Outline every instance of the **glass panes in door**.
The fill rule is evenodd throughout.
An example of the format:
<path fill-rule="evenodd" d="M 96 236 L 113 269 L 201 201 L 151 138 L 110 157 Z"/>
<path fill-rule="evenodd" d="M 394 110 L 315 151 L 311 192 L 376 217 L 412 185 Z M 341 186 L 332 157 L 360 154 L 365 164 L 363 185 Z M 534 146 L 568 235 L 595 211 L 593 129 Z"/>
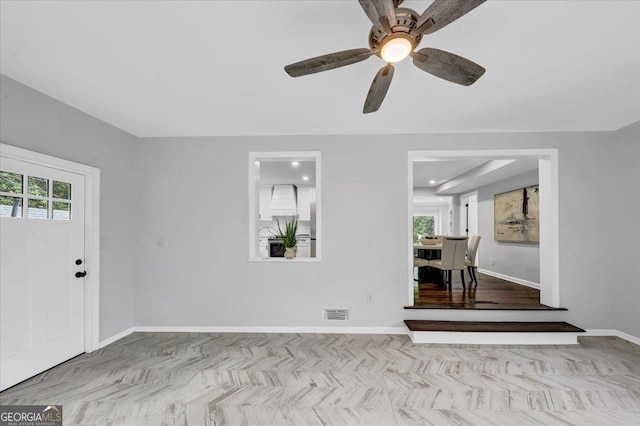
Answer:
<path fill-rule="evenodd" d="M 28 219 L 46 219 L 49 217 L 48 212 L 48 201 L 39 199 L 28 199 Z"/>
<path fill-rule="evenodd" d="M 0 196 L 0 217 L 22 217 L 22 197 L 12 197 L 2 195 L 4 196 Z"/>
<path fill-rule="evenodd" d="M 70 183 L 55 181 L 54 179 L 53 184 L 53 198 L 68 200 L 70 200 L 71 190 L 71 185 Z"/>
<path fill-rule="evenodd" d="M 44 178 L 39 177 L 29 176 L 28 179 L 28 186 L 27 217 L 30 219 L 45 219 L 49 218 L 49 204 L 47 199 L 49 195 L 49 180 Z"/>
<path fill-rule="evenodd" d="M 71 184 L 69 183 L 54 180 L 52 186 L 52 218 L 55 220 L 71 220 Z"/>
<path fill-rule="evenodd" d="M 28 176 L 4 170 L 0 172 L 0 217 L 12 217 L 19 218 L 23 217 L 23 207 L 26 206 L 27 218 L 34 219 L 71 220 L 71 184 L 67 182 L 47 179 L 35 176 Z"/>
<path fill-rule="evenodd" d="M 32 196 L 41 197 L 48 197 L 48 179 L 37 177 L 29 176 L 28 181 L 28 186 L 29 188 L 28 195 Z"/>
<path fill-rule="evenodd" d="M 24 175 L 7 171 L 0 171 L 0 217 L 22 217 L 23 193 L 23 176 Z"/>
<path fill-rule="evenodd" d="M 52 206 L 53 204 L 52 218 L 55 220 L 71 220 L 71 204 L 69 203 L 57 201 L 53 201 Z"/>

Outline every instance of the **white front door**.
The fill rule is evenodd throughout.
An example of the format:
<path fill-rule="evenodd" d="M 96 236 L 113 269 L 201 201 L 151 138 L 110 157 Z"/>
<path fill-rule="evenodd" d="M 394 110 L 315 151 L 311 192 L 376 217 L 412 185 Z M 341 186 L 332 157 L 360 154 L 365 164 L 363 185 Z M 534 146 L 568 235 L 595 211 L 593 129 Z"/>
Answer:
<path fill-rule="evenodd" d="M 84 279 L 81 275 L 84 271 L 84 176 L 39 165 L 7 158 L 0 158 L 0 390 L 5 389 L 64 361 L 84 352 Z"/>

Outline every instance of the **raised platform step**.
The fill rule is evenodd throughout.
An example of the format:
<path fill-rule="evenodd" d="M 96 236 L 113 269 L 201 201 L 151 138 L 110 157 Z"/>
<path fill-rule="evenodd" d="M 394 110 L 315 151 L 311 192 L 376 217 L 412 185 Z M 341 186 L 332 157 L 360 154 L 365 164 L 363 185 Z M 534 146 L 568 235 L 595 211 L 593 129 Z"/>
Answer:
<path fill-rule="evenodd" d="M 405 320 L 404 322 L 410 331 L 445 331 L 468 332 L 584 332 L 586 331 L 566 322 L 489 322 L 467 321 L 435 321 Z"/>
<path fill-rule="evenodd" d="M 520 309 L 506 310 L 476 309 L 403 309 L 403 320 L 447 321 L 488 322 L 555 322 L 566 321 L 568 318 L 568 311 L 564 310 L 524 310 Z"/>
<path fill-rule="evenodd" d="M 471 306 L 462 303 L 458 304 L 454 303 L 448 305 L 438 304 L 430 304 L 412 305 L 404 306 L 404 309 L 409 310 L 425 310 L 429 309 L 438 310 L 452 309 L 475 310 L 498 310 L 521 311 L 567 311 L 567 308 L 556 308 L 544 305 L 507 304 L 503 304 L 488 302 L 475 302 L 475 305 Z"/>
<path fill-rule="evenodd" d="M 442 321 L 420 320 L 404 320 L 405 324 L 409 330 L 411 339 L 415 343 L 473 344 L 532 344 L 536 345 L 551 344 L 577 344 L 577 335 L 586 331 L 582 329 L 565 322 L 514 322 L 508 321 L 502 322 L 490 321 Z"/>

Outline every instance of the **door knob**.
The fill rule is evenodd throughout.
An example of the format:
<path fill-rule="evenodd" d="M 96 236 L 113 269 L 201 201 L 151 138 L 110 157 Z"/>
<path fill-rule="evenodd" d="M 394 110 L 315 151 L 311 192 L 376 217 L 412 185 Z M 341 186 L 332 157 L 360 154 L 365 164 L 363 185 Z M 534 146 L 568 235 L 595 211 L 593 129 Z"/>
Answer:
<path fill-rule="evenodd" d="M 75 263 L 76 265 L 80 265 L 84 262 L 80 259 L 76 259 Z"/>
<path fill-rule="evenodd" d="M 81 272 L 76 272 L 75 275 L 76 278 L 81 278 L 86 276 L 87 274 L 87 272 L 85 271 Z"/>

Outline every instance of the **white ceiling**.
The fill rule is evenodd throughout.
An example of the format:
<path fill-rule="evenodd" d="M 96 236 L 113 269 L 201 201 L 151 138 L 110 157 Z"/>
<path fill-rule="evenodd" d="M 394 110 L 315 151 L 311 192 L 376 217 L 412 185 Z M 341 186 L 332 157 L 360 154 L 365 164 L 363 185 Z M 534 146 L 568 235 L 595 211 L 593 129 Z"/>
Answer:
<path fill-rule="evenodd" d="M 486 158 L 463 158 L 440 159 L 433 161 L 413 161 L 413 188 L 432 188 L 438 196 L 462 194 L 479 188 L 483 186 L 510 178 L 529 171 L 538 169 L 538 159 L 534 157 L 521 157 L 492 159 Z M 435 179 L 433 184 L 428 182 Z"/>
<path fill-rule="evenodd" d="M 262 160 L 260 164 L 259 174 L 260 184 L 284 184 L 307 185 L 315 185 L 316 171 L 316 165 L 315 161 L 298 161 L 296 166 L 292 164 L 292 161 L 268 161 Z M 308 178 L 306 181 L 304 177 Z"/>
<path fill-rule="evenodd" d="M 413 186 L 417 187 L 434 188 L 488 161 L 486 158 L 462 158 L 458 159 L 431 161 L 415 161 L 413 164 Z M 436 181 L 433 183 L 428 183 L 431 181 Z"/>
<path fill-rule="evenodd" d="M 485 66 L 487 73 L 472 87 L 459 86 L 426 74 L 407 61 L 397 64 L 393 83 L 379 112 L 363 116 L 361 111 L 371 80 L 383 63 L 377 57 L 343 68 L 295 79 L 283 72 L 284 65 L 321 54 L 366 46 L 370 23 L 356 0 L 320 1 L 8 1 L 0 1 L 0 72 L 137 136 L 265 135 L 270 134 L 344 134 L 524 131 L 615 130 L 640 119 L 640 1 L 523 1 L 490 1 L 434 34 L 425 37 L 420 45 L 451 51 Z M 422 12 L 431 1 L 406 1 L 403 6 Z"/>

